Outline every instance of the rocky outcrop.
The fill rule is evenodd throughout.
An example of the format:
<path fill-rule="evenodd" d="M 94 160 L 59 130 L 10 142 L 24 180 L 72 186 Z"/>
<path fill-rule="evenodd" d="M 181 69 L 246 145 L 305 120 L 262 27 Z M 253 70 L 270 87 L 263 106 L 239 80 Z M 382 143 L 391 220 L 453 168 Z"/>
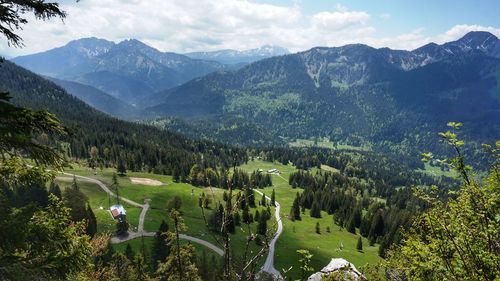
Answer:
<path fill-rule="evenodd" d="M 320 272 L 316 272 L 308 278 L 308 281 L 320 281 L 325 279 L 323 277 L 330 276 L 335 278 L 328 280 L 349 281 L 363 281 L 367 280 L 355 267 L 355 266 L 346 260 L 341 258 L 333 258 L 328 265 L 323 268 Z"/>

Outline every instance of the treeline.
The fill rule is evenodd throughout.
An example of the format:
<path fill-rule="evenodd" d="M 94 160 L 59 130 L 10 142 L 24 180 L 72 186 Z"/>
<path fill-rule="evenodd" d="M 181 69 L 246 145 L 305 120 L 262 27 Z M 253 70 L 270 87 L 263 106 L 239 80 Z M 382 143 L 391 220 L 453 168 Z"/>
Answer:
<path fill-rule="evenodd" d="M 393 192 L 384 200 L 377 196 L 377 190 L 373 183 L 367 184 L 362 182 L 358 179 L 345 176 L 338 173 L 321 171 L 315 173 L 300 171 L 290 175 L 289 182 L 292 187 L 303 187 L 305 191 L 297 196 L 290 212 L 292 220 L 301 220 L 300 214 L 308 209 L 311 217 L 320 218 L 322 210 L 331 216 L 336 224 L 347 229 L 350 233 L 356 233 L 358 228 L 361 235 L 368 238 L 371 244 L 380 243 L 379 254 L 384 256 L 389 246 L 400 241 L 400 229 L 408 227 L 411 223 L 411 218 L 417 211 L 427 207 L 412 195 L 410 186 L 397 188 L 393 185 Z"/>
<path fill-rule="evenodd" d="M 407 186 L 424 185 L 429 186 L 435 184 L 441 186 L 445 190 L 457 185 L 457 181 L 447 177 L 437 177 L 431 176 L 417 170 L 412 169 L 409 164 L 405 160 L 395 159 L 389 156 L 369 151 L 340 150 L 336 150 L 321 148 L 298 148 L 294 149 L 280 148 L 271 148 L 267 149 L 252 150 L 253 155 L 258 155 L 263 159 L 270 162 L 277 161 L 285 165 L 292 163 L 299 169 L 307 170 L 311 168 L 319 168 L 322 164 L 338 170 L 343 178 L 349 177 L 358 179 L 360 184 L 368 184 L 371 188 L 375 188 L 377 196 L 387 197 L 394 191 L 394 187 L 401 186 Z M 421 163 L 420 159 L 416 159 Z"/>

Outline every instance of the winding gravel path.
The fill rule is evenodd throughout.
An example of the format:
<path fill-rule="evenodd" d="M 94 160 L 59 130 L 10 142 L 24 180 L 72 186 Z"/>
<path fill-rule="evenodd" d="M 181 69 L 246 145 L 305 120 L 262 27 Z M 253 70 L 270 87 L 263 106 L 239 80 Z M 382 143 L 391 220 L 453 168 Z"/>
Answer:
<path fill-rule="evenodd" d="M 149 206 L 150 199 L 145 199 L 144 204 L 140 204 L 136 202 L 126 198 L 119 196 L 120 200 L 129 204 L 137 207 L 142 208 L 139 218 L 138 228 L 137 232 L 132 231 L 128 230 L 128 235 L 123 237 L 119 237 L 115 236 L 111 238 L 111 243 L 115 243 L 114 244 L 123 242 L 144 236 L 149 237 L 154 237 L 156 234 L 156 232 L 150 232 L 144 231 L 144 222 L 146 214 L 149 209 L 150 205 Z M 207 241 L 194 237 L 184 234 L 179 234 L 180 239 L 188 240 L 204 246 L 212 250 L 222 257 L 224 253 L 222 249 L 211 243 Z M 96 179 L 64 172 L 63 174 L 69 176 L 78 178 L 88 182 L 91 182 L 96 184 L 103 190 L 111 196 L 116 196 L 104 183 Z"/>
<path fill-rule="evenodd" d="M 274 237 L 269 244 L 269 249 L 267 257 L 265 262 L 261 270 L 272 274 L 276 278 L 274 279 L 283 280 L 283 278 L 278 270 L 274 266 L 274 258 L 275 246 L 276 242 L 281 234 L 283 230 L 283 225 L 280 216 L 280 204 L 275 200 L 275 218 L 278 224 L 278 227 Z M 261 191 L 254 189 L 254 191 L 261 195 L 264 195 Z M 266 199 L 271 200 L 266 194 Z"/>

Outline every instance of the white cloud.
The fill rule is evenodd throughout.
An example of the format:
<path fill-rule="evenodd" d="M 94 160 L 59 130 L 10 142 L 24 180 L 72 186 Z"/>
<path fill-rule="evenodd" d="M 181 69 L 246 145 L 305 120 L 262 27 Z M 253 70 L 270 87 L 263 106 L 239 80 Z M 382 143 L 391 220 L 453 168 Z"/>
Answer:
<path fill-rule="evenodd" d="M 380 18 L 384 20 L 387 20 L 391 18 L 391 14 L 387 13 L 383 13 L 379 15 L 379 19 Z"/>
<path fill-rule="evenodd" d="M 322 12 L 315 14 L 312 18 L 312 24 L 314 28 L 329 30 L 333 32 L 347 28 L 355 25 L 361 26 L 367 23 L 371 16 L 365 12 L 361 12 L 353 11 L 354 12 L 345 11 L 343 12 Z"/>
<path fill-rule="evenodd" d="M 286 6 L 258 3 L 246 0 L 87 0 L 77 3 L 73 0 L 62 0 L 62 6 L 69 14 L 64 24 L 58 19 L 42 22 L 29 18 L 29 22 L 20 33 L 25 40 L 26 47 L 22 49 L 8 48 L 4 38 L 0 38 L 0 53 L 9 56 L 37 52 L 63 45 L 74 39 L 93 36 L 114 41 L 118 41 L 129 38 L 135 38 L 164 51 L 183 52 L 229 48 L 240 49 L 254 48 L 266 44 L 280 45 L 294 51 L 304 50 L 316 46 L 338 46 L 350 43 L 363 43 L 378 47 L 388 47 L 402 49 L 412 49 L 432 41 L 441 42 L 457 39 L 469 30 L 486 30 L 500 35 L 499 28 L 470 25 L 458 25 L 443 34 L 432 37 L 426 36 L 423 29 L 417 29 L 407 33 L 391 37 L 378 37 L 376 29 L 371 22 L 372 16 L 365 11 L 353 11 L 342 5 L 336 5 L 333 11 L 322 11 L 309 16 L 303 12 L 301 1 L 297 0 Z M 378 15 L 383 18 L 388 16 Z"/>
<path fill-rule="evenodd" d="M 447 31 L 443 34 L 439 35 L 434 38 L 436 43 L 443 43 L 455 40 L 462 37 L 469 32 L 474 31 L 486 31 L 491 33 L 500 38 L 500 28 L 497 28 L 489 26 L 473 25 L 462 24 L 460 25 L 456 25 Z"/>

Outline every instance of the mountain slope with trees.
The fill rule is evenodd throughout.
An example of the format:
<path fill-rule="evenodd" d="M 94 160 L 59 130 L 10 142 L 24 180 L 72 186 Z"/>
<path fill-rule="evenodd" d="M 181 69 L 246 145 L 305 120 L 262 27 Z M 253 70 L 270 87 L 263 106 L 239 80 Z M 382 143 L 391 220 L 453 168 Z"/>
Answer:
<path fill-rule="evenodd" d="M 57 141 L 59 145 L 69 144 L 70 150 L 65 153 L 70 157 L 88 159 L 92 147 L 96 147 L 98 151 L 98 162 L 104 165 L 116 166 L 120 161 L 124 162 L 127 169 L 153 171 L 165 174 L 171 174 L 174 168 L 180 173 L 187 175 L 194 164 L 198 163 L 204 167 L 230 167 L 234 161 L 240 162 L 246 157 L 244 151 L 206 141 L 193 141 L 179 135 L 160 130 L 149 126 L 132 123 L 113 118 L 94 109 L 69 94 L 52 82 L 41 77 L 12 63 L 5 61 L 0 66 L 0 90 L 9 92 L 15 104 L 34 109 L 46 109 L 55 114 L 70 131 L 70 135 Z"/>
<path fill-rule="evenodd" d="M 369 146 L 379 151 L 403 155 L 416 155 L 424 147 L 443 152 L 432 140 L 435 134 L 448 120 L 457 120 L 464 123 L 471 147 L 478 148 L 480 143 L 493 140 L 494 132 L 500 131 L 500 101 L 498 93 L 500 78 L 500 62 L 495 51 L 500 44 L 500 40 L 491 34 L 483 32 L 472 32 L 455 42 L 424 47 L 413 51 L 395 51 L 387 48 L 375 49 L 365 45 L 351 45 L 335 48 L 315 48 L 305 52 L 261 60 L 234 72 L 214 73 L 193 80 L 179 87 L 159 93 L 149 100 L 160 105 L 152 104 L 148 111 L 155 112 L 157 116 L 172 116 L 190 119 L 217 121 L 217 116 L 236 116 L 264 127 L 277 139 L 281 137 L 291 140 L 299 138 L 311 139 L 325 137 L 336 143 L 342 143 L 358 146 Z"/>
<path fill-rule="evenodd" d="M 177 86 L 196 77 L 202 76 L 211 72 L 226 69 L 226 65 L 213 61 L 192 59 L 184 55 L 168 52 L 162 52 L 134 39 L 128 40 L 116 43 L 102 39 L 92 38 L 84 38 L 70 42 L 64 46 L 40 53 L 17 57 L 11 60 L 15 63 L 39 74 L 61 79 L 68 80 L 90 85 L 126 102 L 133 104 L 137 103 L 147 96 L 157 91 Z"/>

